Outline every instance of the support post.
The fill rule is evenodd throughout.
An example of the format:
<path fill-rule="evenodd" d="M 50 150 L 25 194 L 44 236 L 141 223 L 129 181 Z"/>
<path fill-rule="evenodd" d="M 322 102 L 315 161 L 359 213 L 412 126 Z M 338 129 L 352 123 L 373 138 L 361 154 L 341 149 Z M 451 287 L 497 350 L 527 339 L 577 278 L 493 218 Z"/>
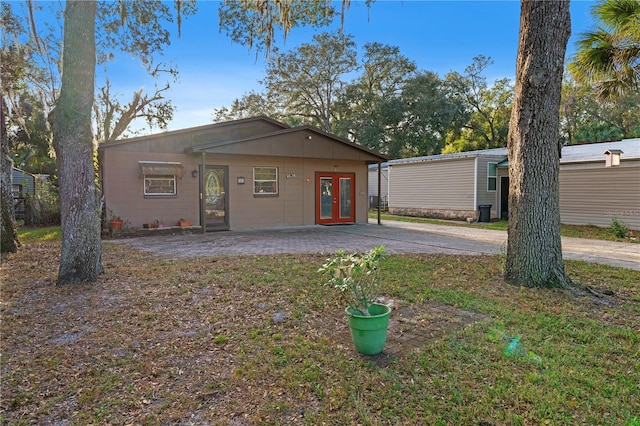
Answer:
<path fill-rule="evenodd" d="M 199 178 L 200 180 L 200 212 L 201 232 L 203 235 L 206 231 L 205 208 L 205 190 L 206 192 L 205 184 L 206 162 L 206 154 L 203 150 L 202 154 L 201 169 Z"/>
<path fill-rule="evenodd" d="M 381 226 L 381 166 L 382 162 L 378 162 L 378 171 L 377 192 L 377 202 L 378 206 L 377 207 L 377 224 Z"/>

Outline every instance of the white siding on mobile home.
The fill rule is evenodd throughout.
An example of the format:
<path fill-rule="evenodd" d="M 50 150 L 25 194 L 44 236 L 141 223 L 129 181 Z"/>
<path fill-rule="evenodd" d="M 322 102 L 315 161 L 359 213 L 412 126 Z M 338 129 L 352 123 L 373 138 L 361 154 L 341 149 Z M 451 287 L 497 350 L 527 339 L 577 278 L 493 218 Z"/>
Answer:
<path fill-rule="evenodd" d="M 390 205 L 396 208 L 405 208 L 424 207 L 434 209 L 454 209 L 473 210 L 475 197 L 474 182 L 474 166 L 475 158 L 465 158 L 453 160 L 432 162 L 427 167 L 422 163 L 395 165 L 390 167 Z"/>
<path fill-rule="evenodd" d="M 561 222 L 567 224 L 586 224 L 607 227 L 611 226 L 613 218 L 623 222 L 631 229 L 640 229 L 640 162 L 636 161 L 635 167 L 613 167 L 605 168 L 603 159 L 601 167 L 594 169 L 578 169 L 562 170 L 560 174 L 560 200 Z"/>
<path fill-rule="evenodd" d="M 439 155 L 389 161 L 389 211 L 394 214 L 464 220 L 468 218 L 478 219 L 479 205 L 491 205 L 491 217 L 498 217 L 497 189 L 498 181 L 496 165 L 506 158 L 507 153 L 505 148 L 500 148 L 473 152 Z M 493 164 L 493 176 L 489 177 L 489 164 Z"/>
<path fill-rule="evenodd" d="M 476 218 L 480 205 L 491 205 L 491 218 L 508 218 L 508 165 L 506 147 L 479 151 L 394 160 L 389 161 L 389 211 L 394 214 L 455 219 Z M 562 147 L 559 181 L 561 222 L 566 224 L 593 225 L 609 228 L 614 217 L 631 229 L 640 229 L 640 138 L 619 141 Z M 609 157 L 614 154 L 620 157 L 615 159 Z M 495 173 L 495 178 L 488 173 Z"/>

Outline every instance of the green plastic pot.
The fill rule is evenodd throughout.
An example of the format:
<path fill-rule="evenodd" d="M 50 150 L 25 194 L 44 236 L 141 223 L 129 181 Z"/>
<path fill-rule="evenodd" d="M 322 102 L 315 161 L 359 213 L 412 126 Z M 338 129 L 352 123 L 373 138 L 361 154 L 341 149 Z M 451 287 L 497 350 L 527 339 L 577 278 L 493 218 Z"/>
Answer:
<path fill-rule="evenodd" d="M 382 304 L 372 304 L 369 309 L 370 316 L 362 316 L 350 307 L 346 308 L 345 312 L 348 316 L 349 325 L 351 330 L 352 340 L 358 352 L 365 355 L 375 355 L 382 352 L 386 343 L 387 331 L 391 309 L 390 307 Z"/>

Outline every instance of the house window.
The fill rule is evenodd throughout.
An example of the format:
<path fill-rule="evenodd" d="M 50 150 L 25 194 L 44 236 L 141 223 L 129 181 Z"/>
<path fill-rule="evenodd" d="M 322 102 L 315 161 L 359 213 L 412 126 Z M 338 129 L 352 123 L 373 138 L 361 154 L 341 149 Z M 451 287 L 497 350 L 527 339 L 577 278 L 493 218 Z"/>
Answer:
<path fill-rule="evenodd" d="M 144 196 L 176 196 L 176 179 L 175 175 L 146 176 L 145 174 L 144 181 Z"/>
<path fill-rule="evenodd" d="M 487 173 L 487 191 L 496 191 L 497 185 L 497 163 L 493 163 L 489 162 L 487 166 L 488 166 Z"/>
<path fill-rule="evenodd" d="M 254 185 L 254 195 L 258 196 L 261 195 L 278 195 L 278 167 L 254 167 L 253 171 Z"/>
<path fill-rule="evenodd" d="M 140 170 L 144 185 L 144 196 L 165 196 L 176 196 L 177 192 L 177 179 L 183 177 L 184 173 L 184 167 L 178 162 L 141 161 L 139 161 Z"/>

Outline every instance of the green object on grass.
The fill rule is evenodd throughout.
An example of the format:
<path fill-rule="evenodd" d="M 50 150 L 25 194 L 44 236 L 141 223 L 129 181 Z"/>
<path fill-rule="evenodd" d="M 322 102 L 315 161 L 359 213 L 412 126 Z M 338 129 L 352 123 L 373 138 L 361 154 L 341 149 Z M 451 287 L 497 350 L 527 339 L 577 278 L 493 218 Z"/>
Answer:
<path fill-rule="evenodd" d="M 359 353 L 366 355 L 375 355 L 382 352 L 386 343 L 388 325 L 391 308 L 385 305 L 374 303 L 369 308 L 369 316 L 362 315 L 351 307 L 346 308 L 345 312 L 347 313 L 351 332 L 352 340 Z"/>
<path fill-rule="evenodd" d="M 515 336 L 510 340 L 508 345 L 504 352 L 508 356 L 521 356 L 525 358 L 533 361 L 537 363 L 541 363 L 541 359 L 536 354 L 532 352 L 528 352 L 525 350 L 520 342 L 520 336 Z"/>

